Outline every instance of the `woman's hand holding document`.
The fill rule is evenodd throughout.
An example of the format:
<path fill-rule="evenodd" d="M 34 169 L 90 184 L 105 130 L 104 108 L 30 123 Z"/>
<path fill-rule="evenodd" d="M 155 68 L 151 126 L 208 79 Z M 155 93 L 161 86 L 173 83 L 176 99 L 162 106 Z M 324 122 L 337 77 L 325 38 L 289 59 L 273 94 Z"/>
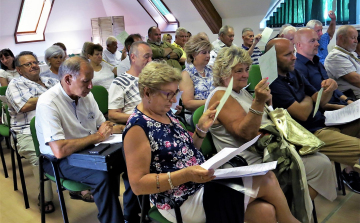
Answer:
<path fill-rule="evenodd" d="M 360 118 L 360 100 L 358 100 L 342 108 L 337 110 L 331 111 L 325 111 L 324 115 L 325 115 L 326 120 L 325 121 L 325 125 L 327 126 L 340 125 L 345 124 L 351 122 Z"/>

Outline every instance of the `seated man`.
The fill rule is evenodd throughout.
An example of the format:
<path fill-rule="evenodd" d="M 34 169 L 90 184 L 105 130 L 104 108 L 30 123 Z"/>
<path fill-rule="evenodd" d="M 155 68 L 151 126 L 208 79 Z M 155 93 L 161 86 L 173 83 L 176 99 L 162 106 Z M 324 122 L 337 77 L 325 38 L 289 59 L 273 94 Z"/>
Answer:
<path fill-rule="evenodd" d="M 109 89 L 109 95 L 108 112 L 110 120 L 116 123 L 126 124 L 128 119 L 133 112 L 134 108 L 141 102 L 138 86 L 138 77 L 145 65 L 152 60 L 152 51 L 149 44 L 145 42 L 139 41 L 131 44 L 129 56 L 131 61 L 131 66 L 129 70 L 121 75 L 114 79 Z"/>
<path fill-rule="evenodd" d="M 257 47 L 256 46 L 260 40 L 261 38 L 261 34 L 259 34 L 256 36 L 254 36 L 254 33 L 252 29 L 250 28 L 244 28 L 242 31 L 242 37 L 243 41 L 242 48 L 248 51 L 249 55 L 250 55 L 252 60 L 253 60 L 253 64 L 259 64 L 258 59 L 262 54 L 261 50 Z"/>
<path fill-rule="evenodd" d="M 210 66 L 212 66 L 214 63 L 218 53 L 224 47 L 229 47 L 233 45 L 236 46 L 236 44 L 233 44 L 234 36 L 234 28 L 231 26 L 225 25 L 220 28 L 218 35 L 218 39 L 213 42 L 212 41 L 213 49 L 210 53 L 210 60 L 208 64 Z"/>
<path fill-rule="evenodd" d="M 66 157 L 77 151 L 81 150 L 88 146 L 98 143 L 105 140 L 113 133 L 121 133 L 124 127 L 121 125 L 116 125 L 106 120 L 99 109 L 93 96 L 90 92 L 92 85 L 92 80 L 94 72 L 88 61 L 80 57 L 74 57 L 65 61 L 61 66 L 59 70 L 59 75 L 62 81 L 39 97 L 36 113 L 36 127 L 41 153 L 52 155 L 59 159 L 60 177 L 83 183 L 93 188 L 93 194 L 95 202 L 99 211 L 98 218 L 101 223 L 116 222 L 124 222 L 120 204 L 118 197 L 119 189 L 116 177 L 111 177 L 107 172 L 76 167 L 69 165 Z M 53 170 L 50 162 L 45 159 L 43 164 L 45 172 L 53 176 Z M 96 126 L 100 126 L 98 130 Z"/>
<path fill-rule="evenodd" d="M 336 35 L 336 46 L 329 54 L 326 58 L 325 63 L 325 68 L 329 76 L 337 81 L 340 91 L 344 92 L 348 96 L 354 95 L 358 100 L 360 97 L 360 67 L 359 60 L 354 53 L 357 46 L 357 40 L 358 34 L 357 30 L 353 27 L 349 25 L 344 25 L 339 28 Z"/>
<path fill-rule="evenodd" d="M 312 29 L 317 33 L 318 37 L 318 41 L 320 45 L 319 47 L 318 54 L 321 63 L 324 64 L 325 58 L 327 57 L 328 53 L 328 45 L 333 36 L 335 32 L 336 24 L 336 16 L 334 12 L 329 10 L 328 15 L 331 19 L 327 32 L 324 35 L 322 31 L 323 28 L 322 23 L 318 20 L 310 20 L 306 25 L 307 28 L 311 28 Z"/>
<path fill-rule="evenodd" d="M 175 37 L 175 41 L 171 44 L 182 51 L 182 55 L 180 59 L 179 58 L 179 63 L 182 65 L 184 65 L 186 60 L 186 53 L 184 52 L 184 48 L 185 44 L 188 40 L 188 36 L 186 28 L 180 27 L 176 30 Z"/>
<path fill-rule="evenodd" d="M 18 142 L 17 146 L 19 154 L 29 160 L 32 165 L 33 173 L 38 186 L 39 184 L 39 179 L 38 158 L 36 154 L 30 130 L 30 121 L 35 115 L 35 111 L 39 96 L 56 84 L 58 80 L 52 78 L 39 76 L 40 71 L 38 59 L 37 59 L 36 55 L 29 51 L 22 51 L 15 59 L 15 65 L 18 72 L 21 76 L 12 80 L 9 84 L 6 93 L 9 104 L 9 111 L 11 118 L 10 124 L 12 129 L 16 132 L 16 137 Z M 53 195 L 50 181 L 45 181 L 45 213 L 52 213 L 55 209 L 54 205 L 52 202 Z"/>
<path fill-rule="evenodd" d="M 322 110 L 329 101 L 337 87 L 336 82 L 332 79 L 326 79 L 321 82 L 321 86 L 324 90 L 320 103 L 321 109 L 319 109 L 313 118 L 314 106 L 318 94 L 317 91 L 294 67 L 295 63 L 294 48 L 290 41 L 285 39 L 273 39 L 266 45 L 266 51 L 275 45 L 277 55 L 278 77 L 270 86 L 273 97 L 272 99 L 274 107 L 280 107 L 286 109 L 293 118 L 316 136 L 326 144 L 320 148 L 320 152 L 328 156 L 330 160 L 350 166 L 348 170 L 349 172 L 348 180 L 353 182 L 352 187 L 354 191 L 360 192 L 360 185 L 358 173 L 353 172 L 353 170 L 360 172 L 360 165 L 358 164 L 360 155 L 360 139 L 358 139 L 360 132 L 360 128 L 351 128 L 351 131 L 348 125 L 338 126 L 329 128 L 325 126 L 325 118 Z"/>
<path fill-rule="evenodd" d="M 282 34 L 280 34 L 278 38 L 285 38 L 289 40 L 293 44 L 295 44 L 294 40 L 295 36 L 296 31 L 297 32 L 296 28 L 290 25 L 291 26 L 287 26 L 282 32 Z"/>
<path fill-rule="evenodd" d="M 154 26 L 150 27 L 148 31 L 148 36 L 150 38 L 146 42 L 150 44 L 153 54 L 152 60 L 153 58 L 153 60 L 157 59 L 164 60 L 171 66 L 180 70 L 181 72 L 182 68 L 180 64 L 179 60 L 183 54 L 181 50 L 171 45 L 170 43 L 161 41 L 161 33 L 160 29 Z"/>
<path fill-rule="evenodd" d="M 121 61 L 117 67 L 117 76 L 118 76 L 124 73 L 129 70 L 131 65 L 130 62 L 129 56 L 128 54 L 130 50 L 131 44 L 138 41 L 142 41 L 142 38 L 140 34 L 132 34 L 128 36 L 125 41 L 125 45 L 124 49 L 126 52 L 126 57 Z"/>
<path fill-rule="evenodd" d="M 117 66 L 120 63 L 121 59 L 121 54 L 118 50 L 117 52 L 118 45 L 117 47 L 117 39 L 113 36 L 111 36 L 107 38 L 106 43 L 107 47 L 108 48 L 104 49 L 102 56 L 104 61 L 105 61 L 111 65 L 113 66 Z"/>

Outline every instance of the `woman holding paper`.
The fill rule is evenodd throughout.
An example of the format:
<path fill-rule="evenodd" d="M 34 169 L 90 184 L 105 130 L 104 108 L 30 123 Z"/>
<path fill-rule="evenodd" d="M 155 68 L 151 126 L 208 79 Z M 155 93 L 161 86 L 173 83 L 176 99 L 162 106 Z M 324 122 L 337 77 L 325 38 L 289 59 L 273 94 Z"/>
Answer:
<path fill-rule="evenodd" d="M 216 88 L 210 94 L 205 105 L 205 109 L 212 106 L 225 95 L 225 90 L 230 87 L 232 90 L 230 95 L 213 124 L 209 129 L 213 137 L 214 145 L 218 151 L 226 147 L 238 147 L 262 133 L 262 136 L 253 148 L 243 151 L 240 155 L 245 158 L 249 165 L 267 161 L 277 160 L 277 156 L 281 154 L 279 161 L 284 160 L 288 160 L 278 165 L 283 165 L 288 164 L 280 174 L 290 171 L 292 173 L 287 176 L 299 176 L 298 179 L 293 178 L 289 180 L 297 180 L 296 184 L 293 181 L 291 185 L 285 181 L 285 186 L 292 187 L 293 192 L 298 189 L 299 193 L 294 195 L 304 200 L 300 209 L 305 210 L 304 204 L 310 204 L 309 195 L 313 200 L 318 193 L 331 201 L 336 198 L 335 181 L 333 176 L 331 163 L 325 155 L 317 152 L 313 154 L 300 157 L 297 155 L 285 155 L 290 154 L 290 150 L 285 154 L 280 152 L 288 147 L 288 143 L 283 140 L 267 115 L 265 108 L 266 105 L 271 105 L 272 97 L 267 78 L 260 81 L 255 88 L 255 99 L 244 89 L 247 85 L 249 74 L 249 66 L 253 63 L 247 52 L 237 47 L 233 46 L 223 48 L 219 53 L 214 64 L 213 69 L 214 84 Z M 293 187 L 297 185 L 302 185 L 305 189 L 308 185 L 309 191 L 298 188 Z M 306 214 L 311 216 L 311 211 L 309 207 Z M 298 166 L 298 170 L 292 169 L 293 166 Z M 279 178 L 279 182 L 284 182 L 283 178 Z M 233 85 L 229 86 L 232 78 Z M 310 219 L 302 220 L 304 223 Z M 264 148 L 260 152 L 258 148 Z M 272 138 L 268 137 L 272 134 Z M 298 218 L 299 215 L 294 215 Z"/>
<path fill-rule="evenodd" d="M 150 61 L 142 71 L 139 77 L 139 90 L 142 101 L 135 109 L 129 119 L 123 134 L 124 140 L 124 148 L 128 174 L 132 190 L 136 195 L 150 194 L 150 201 L 159 208 L 160 213 L 170 221 L 175 222 L 175 216 L 173 208 L 169 201 L 157 195 L 160 193 L 172 199 L 180 206 L 183 222 L 216 222 L 210 215 L 225 209 L 223 215 L 230 216 L 231 220 L 225 222 L 244 222 L 244 209 L 246 210 L 245 217 L 246 222 L 298 222 L 291 214 L 284 195 L 273 173 L 269 172 L 263 176 L 247 177 L 242 179 L 244 187 L 255 190 L 259 188 L 256 198 L 251 198 L 237 191 L 224 186 L 224 189 L 218 190 L 214 193 L 207 193 L 215 184 L 208 184 L 215 178 L 213 169 L 206 170 L 200 166 L 205 160 L 199 149 L 207 131 L 212 124 L 218 103 L 214 103 L 203 115 L 200 119 L 192 138 L 181 126 L 173 114 L 169 111 L 172 103 L 176 102 L 176 96 L 179 91 L 178 86 L 181 79 L 180 72 L 166 64 Z M 220 199 L 216 200 L 216 195 L 220 195 Z M 230 202 L 223 202 L 222 198 Z M 259 197 L 263 200 L 254 200 Z"/>
<path fill-rule="evenodd" d="M 212 68 L 208 65 L 210 58 L 210 52 L 213 47 L 207 38 L 202 34 L 198 34 L 190 38 L 190 39 L 185 45 L 184 49 L 186 53 L 187 57 L 187 64 L 186 68 L 182 71 L 182 79 L 179 86 L 181 91 L 183 91 L 182 98 L 182 102 L 185 108 L 185 118 L 187 123 L 192 124 L 191 115 L 196 109 L 205 104 L 205 102 L 209 94 L 213 88 Z"/>

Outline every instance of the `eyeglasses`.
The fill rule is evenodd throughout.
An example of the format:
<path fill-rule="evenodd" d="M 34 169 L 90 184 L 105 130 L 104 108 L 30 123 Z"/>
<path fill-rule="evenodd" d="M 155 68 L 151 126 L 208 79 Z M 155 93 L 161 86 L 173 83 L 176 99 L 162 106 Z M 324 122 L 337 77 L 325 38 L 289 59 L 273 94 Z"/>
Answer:
<path fill-rule="evenodd" d="M 178 89 L 174 92 L 168 92 L 160 90 L 157 89 L 157 91 L 161 92 L 163 94 L 167 96 L 165 97 L 169 100 L 170 100 L 180 92 L 180 90 Z"/>
<path fill-rule="evenodd" d="M 33 65 L 37 65 L 35 66 L 39 65 L 39 62 L 37 61 L 32 61 L 34 62 L 30 62 L 25 64 L 19 65 L 22 66 L 27 67 L 28 68 L 32 66 Z"/>

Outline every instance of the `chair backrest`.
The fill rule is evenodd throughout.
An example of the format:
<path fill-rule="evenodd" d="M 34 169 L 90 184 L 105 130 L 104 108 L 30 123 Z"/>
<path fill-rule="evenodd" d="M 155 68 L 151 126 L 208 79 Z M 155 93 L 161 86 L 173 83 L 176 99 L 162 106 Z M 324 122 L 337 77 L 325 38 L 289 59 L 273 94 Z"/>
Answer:
<path fill-rule="evenodd" d="M 0 95 L 5 95 L 7 88 L 7 86 L 4 86 L 0 87 Z"/>
<path fill-rule="evenodd" d="M 201 151 L 205 157 L 207 159 L 217 153 L 217 151 L 213 142 L 212 137 L 210 132 L 208 132 L 205 137 L 202 143 L 201 147 Z M 199 121 L 199 120 L 203 113 L 205 105 L 204 107 L 204 105 L 195 110 L 195 111 L 192 116 L 192 119 L 195 126 Z"/>
<path fill-rule="evenodd" d="M 93 89 L 92 87 L 91 91 L 98 105 L 100 110 L 104 115 L 108 113 L 108 92 L 105 87 L 101 86 L 93 86 Z"/>
<path fill-rule="evenodd" d="M 247 89 L 250 92 L 254 92 L 255 86 L 260 82 L 262 78 L 260 69 L 259 65 L 251 65 L 249 72 L 248 84 L 249 82 L 250 84 Z"/>
<path fill-rule="evenodd" d="M 30 122 L 30 128 L 33 141 L 35 149 L 36 154 L 39 158 L 40 154 L 39 143 L 37 137 L 35 125 L 35 118 L 34 116 Z"/>

